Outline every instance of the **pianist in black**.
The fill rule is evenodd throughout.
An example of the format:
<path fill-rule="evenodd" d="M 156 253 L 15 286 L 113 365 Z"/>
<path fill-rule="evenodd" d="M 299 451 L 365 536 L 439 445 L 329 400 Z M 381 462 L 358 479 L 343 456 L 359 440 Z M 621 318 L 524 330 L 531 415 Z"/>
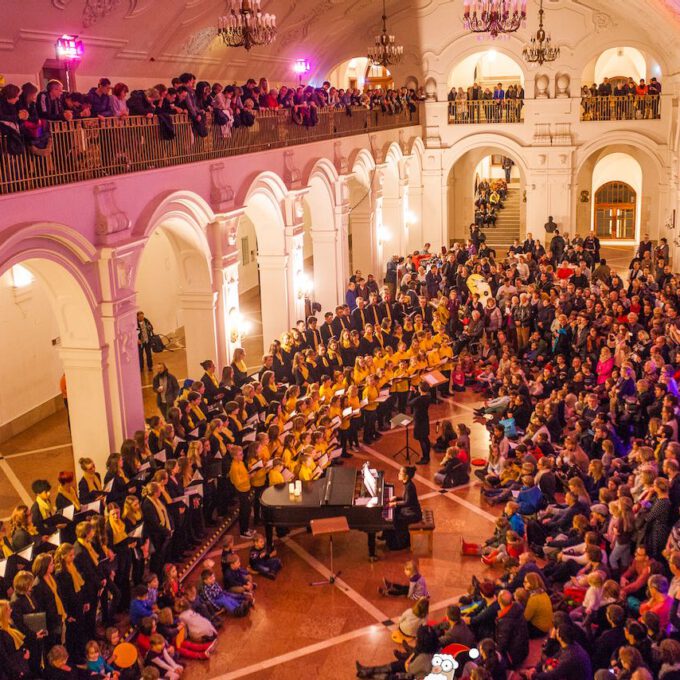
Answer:
<path fill-rule="evenodd" d="M 388 503 L 394 508 L 393 529 L 385 530 L 379 540 L 385 540 L 388 550 L 401 550 L 410 547 L 410 537 L 408 529 L 408 525 L 422 521 L 422 512 L 413 478 L 417 470 L 414 466 L 400 467 L 398 479 L 404 486 L 403 495 L 392 498 Z"/>

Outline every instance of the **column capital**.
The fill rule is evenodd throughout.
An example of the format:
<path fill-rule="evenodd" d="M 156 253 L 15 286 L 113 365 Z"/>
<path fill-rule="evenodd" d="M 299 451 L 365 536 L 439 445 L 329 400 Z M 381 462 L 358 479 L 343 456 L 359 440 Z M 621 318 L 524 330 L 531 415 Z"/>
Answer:
<path fill-rule="evenodd" d="M 104 348 L 78 348 L 60 347 L 58 351 L 62 363 L 65 370 L 72 368 L 95 370 L 101 371 L 103 362 L 105 360 L 107 352 Z"/>

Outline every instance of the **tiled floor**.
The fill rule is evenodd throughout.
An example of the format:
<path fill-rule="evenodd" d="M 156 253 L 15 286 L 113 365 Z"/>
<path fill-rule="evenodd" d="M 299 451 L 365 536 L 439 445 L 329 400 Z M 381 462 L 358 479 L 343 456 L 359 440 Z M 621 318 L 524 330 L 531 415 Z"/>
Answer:
<path fill-rule="evenodd" d="M 341 680 L 354 677 L 354 659 L 370 664 L 390 662 L 394 645 L 383 621 L 397 616 L 407 607 L 406 601 L 384 598 L 376 591 L 383 578 L 401 579 L 403 562 L 412 555 L 408 551 L 384 554 L 377 564 L 367 562 L 366 536 L 355 532 L 335 538 L 335 569 L 342 571 L 341 581 L 334 586 L 310 587 L 309 582 L 323 578 L 329 557 L 327 538 L 315 539 L 302 531 L 278 547 L 286 568 L 275 583 L 258 578 L 257 606 L 246 619 L 225 621 L 215 654 L 208 662 L 195 662 L 187 668 L 184 678 L 283 680 L 306 678 Z M 433 464 L 419 470 L 416 482 L 423 506 L 435 510 L 434 555 L 425 555 L 425 541 L 413 546 L 431 590 L 434 619 L 442 615 L 446 604 L 464 591 L 472 574 L 483 574 L 487 570 L 477 559 L 460 557 L 461 535 L 474 542 L 488 537 L 500 508 L 492 508 L 480 500 L 479 488 L 476 484 L 441 495 L 432 480 L 440 457 L 433 454 Z M 74 469 L 66 418 L 63 411 L 0 446 L 8 467 L 0 461 L 0 517 L 8 516 L 15 504 L 21 501 L 37 474 L 53 481 L 60 469 Z M 466 393 L 431 408 L 433 439 L 437 420 L 446 419 L 470 425 L 473 457 L 487 455 L 488 435 L 482 426 L 472 422 L 471 408 L 477 403 L 476 394 Z M 404 445 L 403 432 L 388 432 L 377 444 L 355 456 L 357 465 L 368 459 L 394 484 L 399 465 L 392 456 Z M 252 335 L 244 342 L 250 364 L 256 366 L 263 351 L 258 298 L 246 300 L 244 313 L 254 321 Z M 624 272 L 631 257 L 630 248 L 605 248 L 603 254 L 614 268 Z M 184 352 L 164 353 L 161 357 L 179 378 L 187 375 Z M 153 393 L 144 387 L 145 407 L 148 414 L 155 412 Z M 144 374 L 143 384 L 150 383 L 150 376 Z"/>

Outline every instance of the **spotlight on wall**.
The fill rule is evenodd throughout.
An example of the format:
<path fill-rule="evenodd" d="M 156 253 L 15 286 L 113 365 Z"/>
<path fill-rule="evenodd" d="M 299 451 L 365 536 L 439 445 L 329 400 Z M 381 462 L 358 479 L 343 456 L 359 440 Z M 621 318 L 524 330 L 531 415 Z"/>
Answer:
<path fill-rule="evenodd" d="M 418 223 L 417 222 L 417 218 L 416 214 L 412 211 L 408 210 L 406 214 L 406 225 L 409 226 L 413 226 Z"/>
<path fill-rule="evenodd" d="M 235 344 L 248 335 L 251 329 L 252 325 L 242 314 L 240 311 L 235 308 L 231 308 L 228 314 L 228 325 L 231 342 Z"/>
<path fill-rule="evenodd" d="M 311 66 L 309 60 L 302 58 L 298 58 L 300 59 L 296 59 L 293 65 L 293 71 L 298 75 L 299 85 L 301 85 L 303 77 L 306 74 L 311 70 Z"/>
<path fill-rule="evenodd" d="M 84 49 L 83 42 L 75 35 L 63 34 L 56 42 L 55 47 L 57 60 L 64 63 L 66 84 L 65 84 L 67 91 L 71 91 L 71 73 L 81 61 L 84 55 Z"/>
<path fill-rule="evenodd" d="M 12 280 L 12 284 L 14 288 L 25 288 L 29 286 L 33 283 L 34 278 L 31 272 L 25 267 L 19 264 L 13 266 L 11 270 Z"/>

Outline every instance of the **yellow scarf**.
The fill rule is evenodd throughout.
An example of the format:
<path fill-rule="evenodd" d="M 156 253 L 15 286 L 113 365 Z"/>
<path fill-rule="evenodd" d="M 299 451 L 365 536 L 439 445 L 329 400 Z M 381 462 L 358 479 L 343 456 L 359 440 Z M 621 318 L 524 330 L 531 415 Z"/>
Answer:
<path fill-rule="evenodd" d="M 53 577 L 51 574 L 45 574 L 43 580 L 53 593 L 57 610 L 63 621 L 67 618 L 67 615 L 63 605 L 63 603 L 57 591 L 57 587 Z"/>
<path fill-rule="evenodd" d="M 247 367 L 244 361 L 240 360 L 241 361 L 235 362 L 235 366 L 237 367 L 240 372 L 246 373 L 247 371 Z"/>
<path fill-rule="evenodd" d="M 205 417 L 202 411 L 198 405 L 192 404 L 191 406 L 191 410 L 196 416 L 199 422 L 205 418 Z"/>
<path fill-rule="evenodd" d="M 4 537 L 2 541 L 1 548 L 2 546 L 3 556 L 6 558 L 10 557 L 14 552 L 8 538 Z"/>
<path fill-rule="evenodd" d="M 156 497 L 148 496 L 147 497 L 154 506 L 158 515 L 161 524 L 165 529 L 170 529 L 170 522 L 166 507 L 163 504 L 160 500 L 155 498 Z"/>
<path fill-rule="evenodd" d="M 75 511 L 80 510 L 80 503 L 75 492 L 70 488 L 65 487 L 60 484 L 58 487 L 58 494 L 60 494 L 69 500 L 73 504 Z"/>
<path fill-rule="evenodd" d="M 236 426 L 238 432 L 240 432 L 243 428 L 243 426 L 240 421 L 236 416 L 230 415 L 229 417 Z"/>
<path fill-rule="evenodd" d="M 83 476 L 86 481 L 88 488 L 90 492 L 97 490 L 98 491 L 102 491 L 102 487 L 100 478 L 94 473 L 84 473 Z"/>
<path fill-rule="evenodd" d="M 265 398 L 262 394 L 255 394 L 255 397 L 262 407 L 263 406 L 267 406 L 267 402 Z"/>
<path fill-rule="evenodd" d="M 226 453 L 226 443 L 225 443 L 221 433 L 216 430 L 213 433 L 218 442 L 221 454 L 222 453 Z"/>
<path fill-rule="evenodd" d="M 11 636 L 13 640 L 15 645 L 15 649 L 18 650 L 22 647 L 25 637 L 20 631 L 12 627 L 8 624 L 6 627 L 2 625 L 2 629 Z"/>
<path fill-rule="evenodd" d="M 161 494 L 165 502 L 166 506 L 170 504 L 172 501 L 172 499 L 168 493 L 165 487 L 161 487 Z"/>
<path fill-rule="evenodd" d="M 47 519 L 53 516 L 53 510 L 50 502 L 44 499 L 37 495 L 36 500 L 42 519 Z"/>
<path fill-rule="evenodd" d="M 219 388 L 219 384 L 217 380 L 214 375 L 215 374 L 207 373 L 206 371 L 206 374 L 209 378 L 213 384 L 216 388 Z"/>
<path fill-rule="evenodd" d="M 127 539 L 127 535 L 124 522 L 119 518 L 115 518 L 111 515 L 109 518 L 109 523 L 111 527 L 113 535 L 113 540 L 114 546 L 126 540 Z"/>
<path fill-rule="evenodd" d="M 99 565 L 99 557 L 97 553 L 90 543 L 81 539 L 77 539 L 81 545 L 88 553 L 95 567 Z"/>
<path fill-rule="evenodd" d="M 66 568 L 72 579 L 74 590 L 77 594 L 80 591 L 84 584 L 84 580 L 77 569 L 74 563 L 68 564 L 65 563 Z"/>

